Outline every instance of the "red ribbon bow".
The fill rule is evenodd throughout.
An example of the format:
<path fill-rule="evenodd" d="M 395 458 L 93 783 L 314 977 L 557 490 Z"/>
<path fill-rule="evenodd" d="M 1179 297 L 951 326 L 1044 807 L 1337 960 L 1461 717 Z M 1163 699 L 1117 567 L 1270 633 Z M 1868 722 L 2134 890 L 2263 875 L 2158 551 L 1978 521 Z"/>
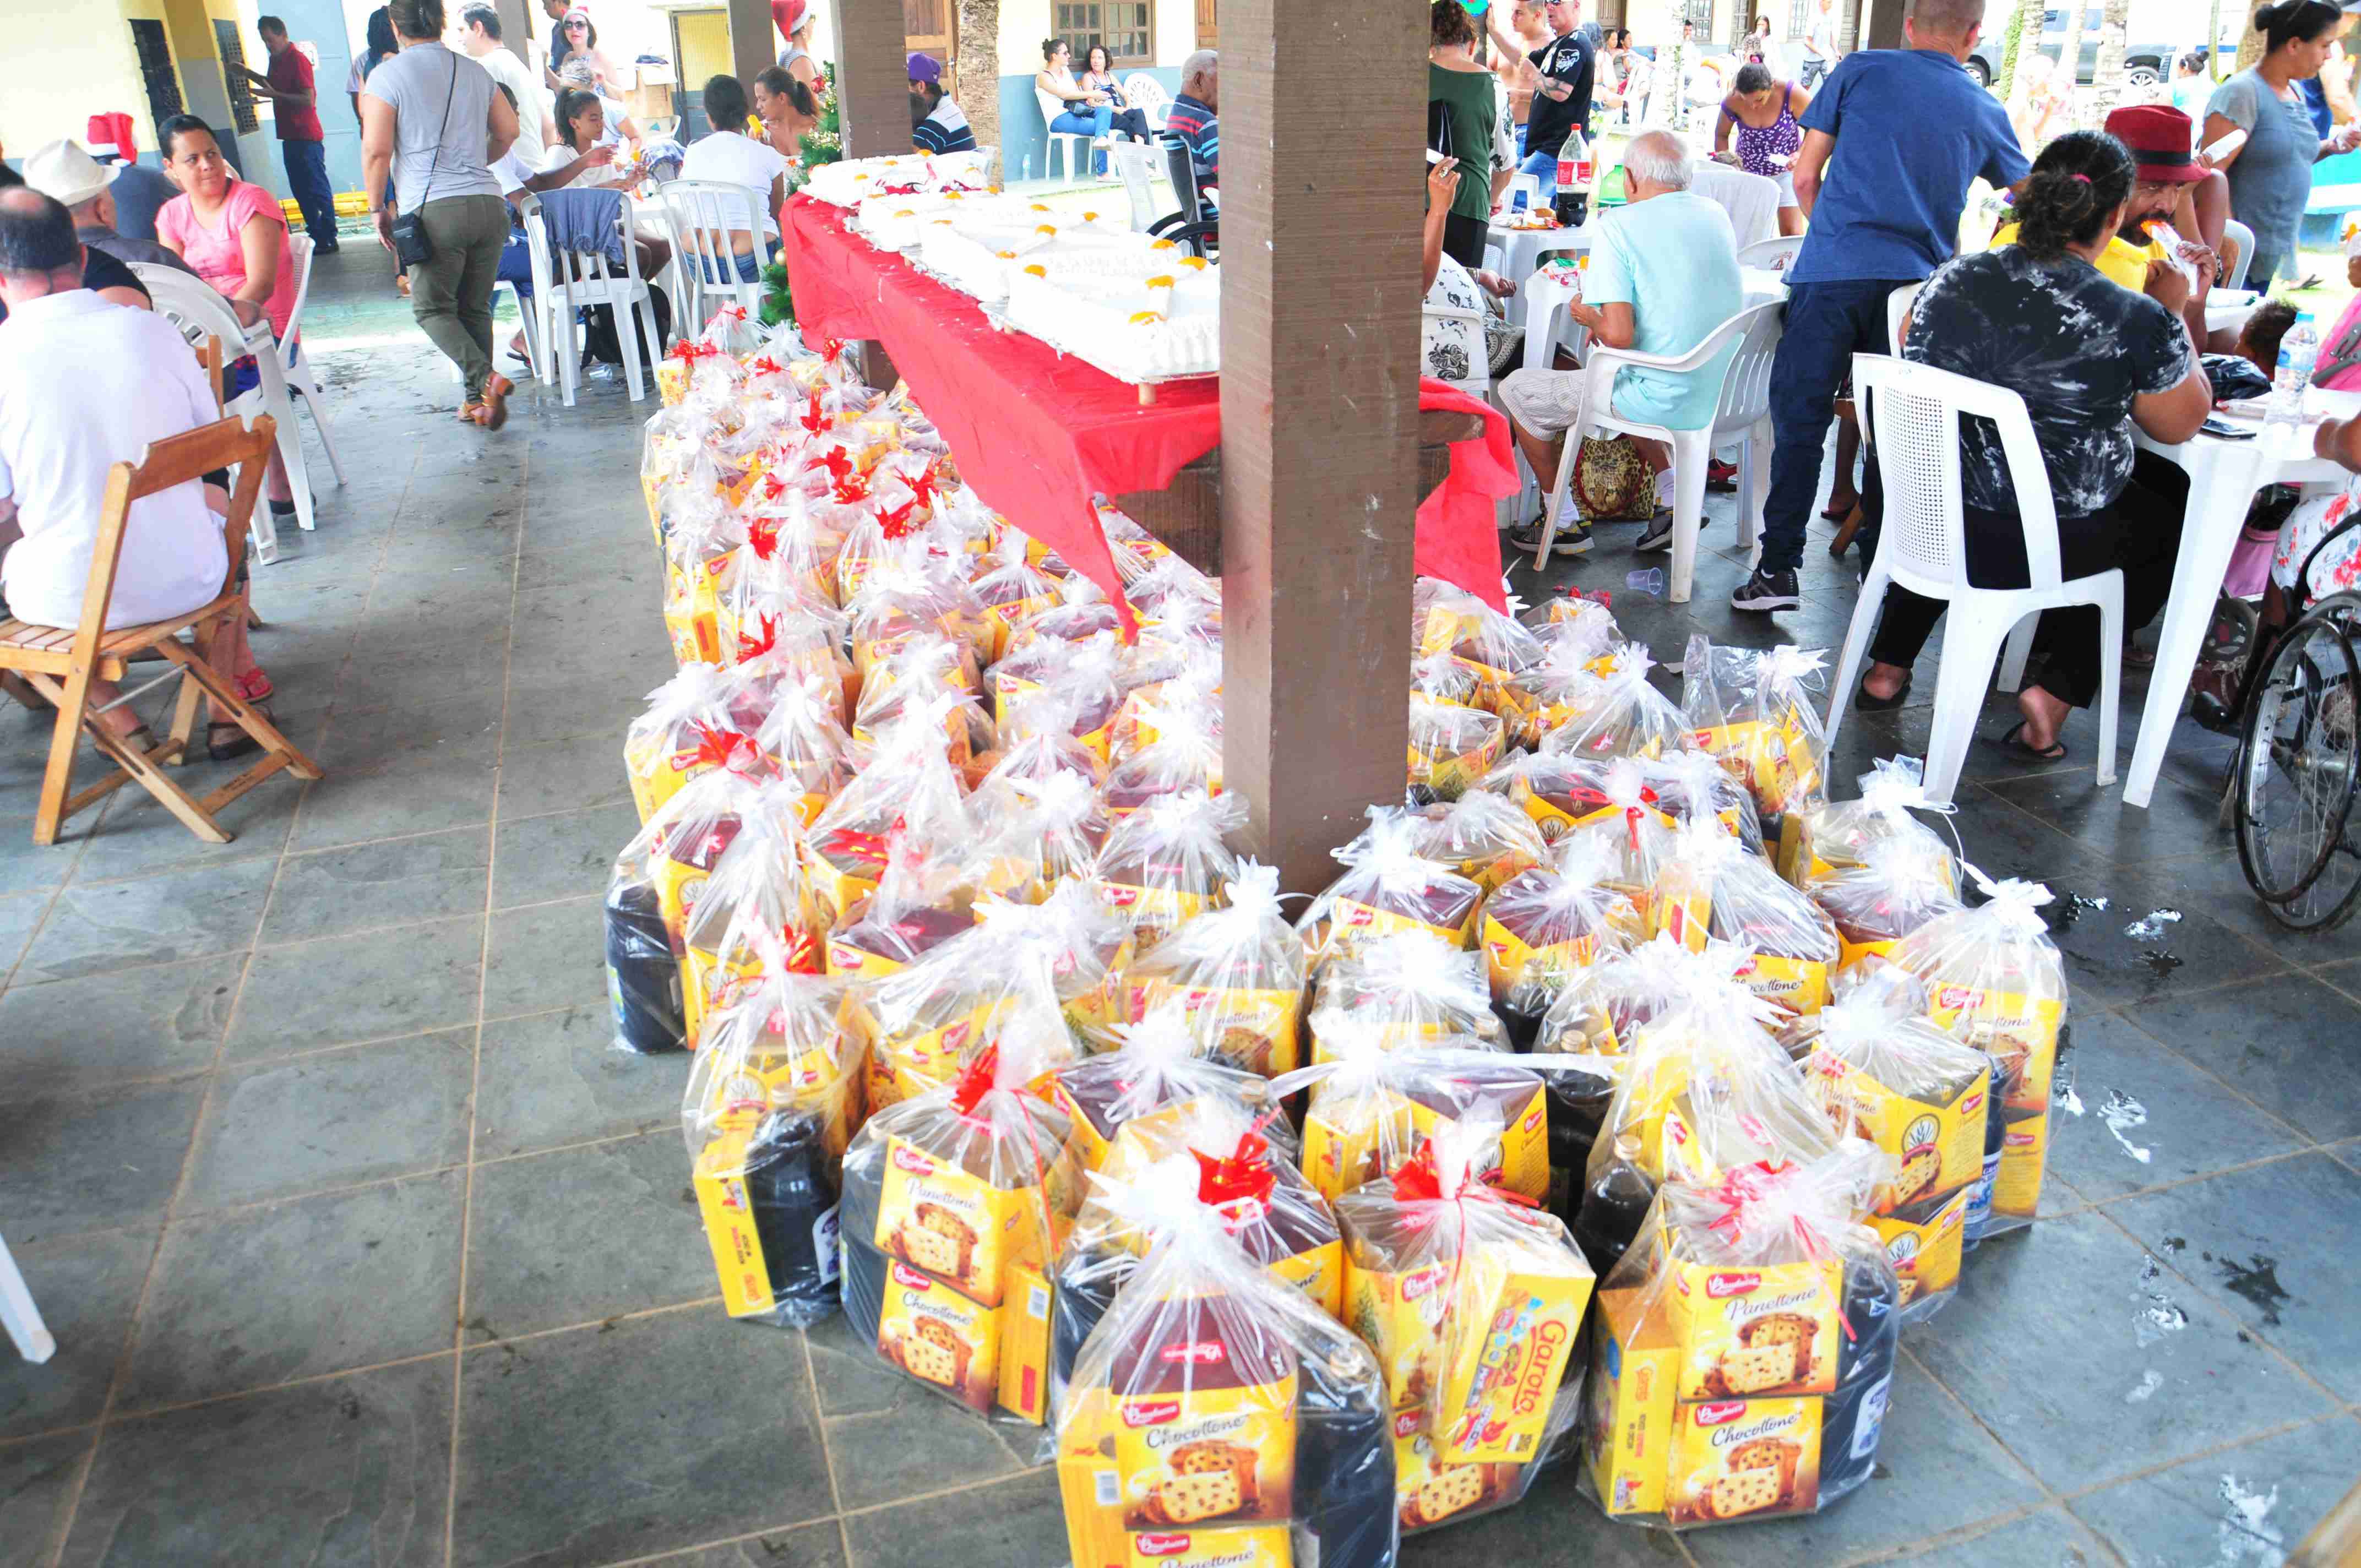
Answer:
<path fill-rule="evenodd" d="M 1455 1192 L 1443 1191 L 1432 1138 L 1422 1138 L 1414 1155 L 1398 1169 L 1393 1178 L 1394 1196 L 1400 1201 L 1463 1201 L 1472 1197 L 1483 1201 L 1516 1203 L 1530 1208 L 1539 1207 L 1535 1200 L 1497 1185 L 1503 1172 L 1497 1168 L 1481 1172 L 1470 1172 Z"/>
<path fill-rule="evenodd" d="M 766 353 L 759 356 L 748 364 L 747 369 L 750 375 L 766 374 L 774 375 L 785 373 L 785 367 L 773 356 Z"/>
<path fill-rule="evenodd" d="M 840 360 L 847 345 L 843 339 L 829 338 L 824 341 L 821 352 L 823 359 L 832 365 Z"/>
<path fill-rule="evenodd" d="M 691 338 L 683 338 L 675 342 L 668 352 L 668 356 L 679 359 L 693 366 L 697 359 L 719 356 L 720 350 L 715 346 Z"/>
<path fill-rule="evenodd" d="M 1223 1212 L 1234 1225 L 1268 1201 L 1275 1185 L 1275 1176 L 1268 1162 L 1268 1143 L 1254 1129 L 1242 1134 L 1234 1154 L 1219 1157 L 1191 1150 L 1200 1168 L 1199 1199 L 1203 1203 Z"/>
<path fill-rule="evenodd" d="M 689 754 L 689 765 L 708 764 L 742 773 L 752 771 L 760 761 L 761 753 L 754 740 L 741 732 L 719 729 L 700 722 L 692 727 L 699 743 Z"/>
<path fill-rule="evenodd" d="M 808 394 L 807 410 L 798 419 L 807 432 L 817 434 L 828 428 L 829 422 L 822 411 L 820 392 L 815 391 Z"/>
<path fill-rule="evenodd" d="M 951 1100 L 954 1110 L 962 1116 L 972 1116 L 982 1098 L 994 1087 L 998 1063 L 998 1048 L 996 1041 L 963 1065 L 953 1085 Z"/>
<path fill-rule="evenodd" d="M 899 541 L 910 537 L 916 527 L 912 518 L 919 503 L 915 499 L 889 510 L 881 506 L 876 512 L 882 536 L 890 541 Z"/>
<path fill-rule="evenodd" d="M 744 663 L 771 652 L 775 648 L 778 628 L 778 618 L 772 614 L 763 614 L 759 620 L 759 630 L 751 638 L 741 631 L 739 663 Z"/>
<path fill-rule="evenodd" d="M 769 561 L 774 558 L 778 544 L 781 520 L 771 517 L 760 517 L 749 523 L 749 542 L 759 560 Z M 772 477 L 766 475 L 766 481 Z"/>
<path fill-rule="evenodd" d="M 906 480 L 914 499 L 914 504 L 924 504 L 931 508 L 936 494 L 935 482 L 930 469 Z"/>

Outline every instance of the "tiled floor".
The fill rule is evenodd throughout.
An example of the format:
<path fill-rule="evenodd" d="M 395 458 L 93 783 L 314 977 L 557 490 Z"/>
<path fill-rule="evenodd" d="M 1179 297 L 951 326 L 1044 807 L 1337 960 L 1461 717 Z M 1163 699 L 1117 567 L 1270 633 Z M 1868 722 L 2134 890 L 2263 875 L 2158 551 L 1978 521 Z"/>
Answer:
<path fill-rule="evenodd" d="M 572 411 L 527 397 L 506 433 L 487 441 L 450 422 L 451 383 L 380 300 L 378 257 L 357 247 L 321 270 L 311 332 L 353 478 L 321 489 L 322 526 L 257 579 L 281 716 L 330 769 L 321 784 L 269 784 L 233 809 L 236 842 L 209 849 L 129 796 L 54 850 L 31 850 L 27 827 L 42 729 L 13 707 L 0 710 L 0 1218 L 62 1347 L 44 1368 L 0 1356 L 0 1564 L 735 1564 L 1045 1568 L 1064 1559 L 1055 1487 L 1027 1450 L 885 1374 L 832 1321 L 807 1336 L 733 1325 L 719 1313 L 674 1125 L 684 1066 L 605 1048 L 598 893 L 631 820 L 617 755 L 624 722 L 669 666 L 634 473 L 642 408 L 597 385 Z M 2125 811 L 2078 764 L 2030 774 L 1980 751 L 1956 820 L 1974 860 L 2095 900 L 2060 930 L 2075 987 L 2071 1080 L 2043 1224 L 1975 1254 L 1962 1299 L 1910 1338 L 1875 1482 L 1821 1519 L 1667 1538 L 1609 1525 L 1555 1474 L 1521 1508 L 1412 1542 L 1406 1563 L 2273 1563 L 2361 1473 L 2361 1325 L 2349 1302 L 2361 1237 L 2361 928 L 2309 942 L 2279 935 L 2247 896 L 2211 813 L 2220 744 L 2191 730 L 2148 813 Z M 1708 553 L 1690 607 L 1618 593 L 1618 614 L 1669 660 L 1686 633 L 1834 644 L 1850 609 L 1843 575 L 1816 549 L 1800 614 L 1743 623 L 1723 606 L 1740 563 Z M 1925 707 L 1848 725 L 1837 773 L 1924 741 Z M 1621 588 L 1631 530 L 1612 528 L 1571 581 Z M 2160 945 L 2123 932 L 2155 907 L 2182 912 Z"/>

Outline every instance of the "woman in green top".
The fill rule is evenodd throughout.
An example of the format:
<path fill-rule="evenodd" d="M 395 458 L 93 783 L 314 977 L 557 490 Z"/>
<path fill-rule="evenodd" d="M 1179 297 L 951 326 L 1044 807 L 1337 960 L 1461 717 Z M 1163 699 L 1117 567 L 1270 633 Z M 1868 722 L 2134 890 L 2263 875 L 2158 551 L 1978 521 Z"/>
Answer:
<path fill-rule="evenodd" d="M 1508 177 L 1507 162 L 1498 155 L 1499 115 L 1493 73 L 1474 58 L 1477 33 L 1473 18 L 1458 0 L 1433 0 L 1431 10 L 1429 146 L 1438 147 L 1439 120 L 1448 127 L 1449 143 L 1441 149 L 1458 159 L 1468 175 L 1461 180 L 1444 233 L 1444 251 L 1470 270 L 1482 266 L 1489 215 L 1498 192 Z M 1490 170 L 1486 179 L 1477 170 Z"/>

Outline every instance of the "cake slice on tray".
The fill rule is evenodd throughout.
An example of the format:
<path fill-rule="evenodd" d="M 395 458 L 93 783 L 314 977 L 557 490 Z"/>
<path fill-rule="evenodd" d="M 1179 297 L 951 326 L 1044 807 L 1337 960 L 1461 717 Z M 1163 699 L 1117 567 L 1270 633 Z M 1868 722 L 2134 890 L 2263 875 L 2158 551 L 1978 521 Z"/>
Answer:
<path fill-rule="evenodd" d="M 1159 271 L 1131 276 L 1044 276 L 1021 266 L 1011 273 L 1005 313 L 1009 324 L 1124 381 L 1139 384 L 1219 371 L 1220 289 L 1218 267 L 1163 251 L 1151 253 Z"/>

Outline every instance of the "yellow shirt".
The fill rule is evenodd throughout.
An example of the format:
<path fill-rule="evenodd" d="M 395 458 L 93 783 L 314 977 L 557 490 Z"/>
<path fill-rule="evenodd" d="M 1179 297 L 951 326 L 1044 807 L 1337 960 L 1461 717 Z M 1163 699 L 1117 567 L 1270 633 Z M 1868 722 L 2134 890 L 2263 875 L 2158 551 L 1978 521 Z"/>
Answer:
<path fill-rule="evenodd" d="M 2094 265 L 2114 282 L 2134 292 L 2144 292 L 2149 261 L 2165 258 L 2166 252 L 2161 243 L 2153 240 L 2144 247 L 2132 245 L 2120 235 L 2113 238 Z M 1991 247 L 1995 249 L 2015 243 L 2018 227 L 2015 222 L 2002 225 L 1994 234 Z"/>

